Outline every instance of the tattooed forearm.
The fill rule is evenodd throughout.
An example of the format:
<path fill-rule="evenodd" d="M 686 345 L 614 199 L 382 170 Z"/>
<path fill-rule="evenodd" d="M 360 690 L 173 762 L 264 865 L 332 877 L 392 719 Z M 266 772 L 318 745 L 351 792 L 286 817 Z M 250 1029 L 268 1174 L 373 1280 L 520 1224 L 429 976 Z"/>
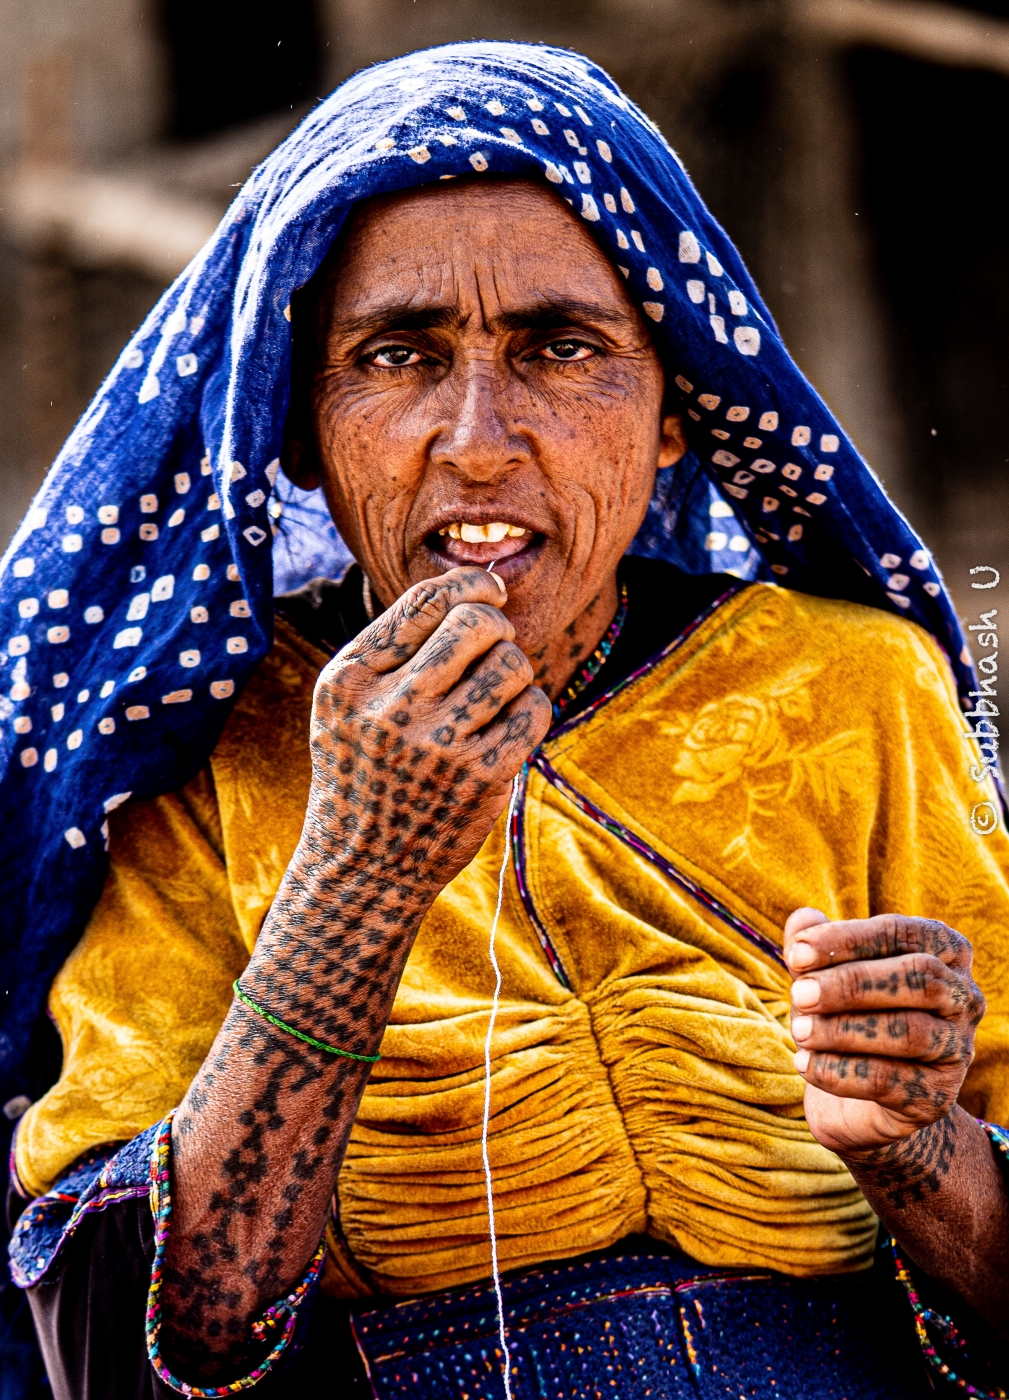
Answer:
<path fill-rule="evenodd" d="M 978 1122 L 957 1105 L 939 1119 L 892 1145 L 845 1156 L 845 1162 L 885 1229 L 895 1236 L 903 1251 L 926 1274 L 940 1280 L 1005 1335 L 1009 1336 L 1009 1303 L 1003 1283 L 1009 1264 L 1009 1195 L 987 1137 Z"/>
<path fill-rule="evenodd" d="M 243 991 L 277 1018 L 327 1044 L 358 1055 L 376 1055 L 418 926 L 437 894 L 475 854 L 506 801 L 509 780 L 548 727 L 550 706 L 542 692 L 529 688 L 533 668 L 508 638 L 511 624 L 480 598 L 501 599 L 496 581 L 473 569 L 412 590 L 326 669 L 316 692 L 311 735 L 313 780 L 302 836 L 242 980 Z M 251 1321 L 295 1283 L 318 1243 L 370 1065 L 306 1046 L 236 1001 L 176 1116 L 173 1134 L 173 1228 L 166 1261 L 162 1349 L 191 1382 L 228 1381 L 248 1368 Z"/>
<path fill-rule="evenodd" d="M 948 1115 L 920 1129 L 910 1136 L 887 1146 L 874 1149 L 859 1163 L 859 1177 L 864 1180 L 863 1190 L 871 1182 L 875 1192 L 881 1193 L 895 1213 L 903 1211 L 913 1202 L 920 1204 L 939 1191 L 943 1179 L 948 1175 L 955 1155 L 957 1131 L 955 1115 Z"/>
<path fill-rule="evenodd" d="M 805 1080 L 806 1122 L 819 1141 L 842 1157 L 884 1227 L 895 1235 L 908 1256 L 999 1326 L 1009 1325 L 1005 1290 L 996 1284 L 1009 1263 L 1009 1199 L 984 1131 L 956 1102 L 973 1057 L 975 1030 L 985 1011 L 985 998 L 972 977 L 972 946 L 960 933 L 935 920 L 892 914 L 832 922 L 818 910 L 800 908 L 786 922 L 786 958 L 794 976 L 792 1028 L 797 1047 L 795 1064 Z"/>

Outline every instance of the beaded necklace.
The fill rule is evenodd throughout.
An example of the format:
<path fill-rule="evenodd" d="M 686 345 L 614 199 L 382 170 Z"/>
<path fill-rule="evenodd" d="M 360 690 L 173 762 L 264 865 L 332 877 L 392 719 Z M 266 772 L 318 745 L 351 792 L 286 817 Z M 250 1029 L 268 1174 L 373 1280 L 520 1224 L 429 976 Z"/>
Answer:
<path fill-rule="evenodd" d="M 602 640 L 577 675 L 553 704 L 553 717 L 556 724 L 572 700 L 582 693 L 597 675 L 609 656 L 622 630 L 628 611 L 628 595 L 626 583 L 620 583 L 620 602 L 616 613 Z"/>

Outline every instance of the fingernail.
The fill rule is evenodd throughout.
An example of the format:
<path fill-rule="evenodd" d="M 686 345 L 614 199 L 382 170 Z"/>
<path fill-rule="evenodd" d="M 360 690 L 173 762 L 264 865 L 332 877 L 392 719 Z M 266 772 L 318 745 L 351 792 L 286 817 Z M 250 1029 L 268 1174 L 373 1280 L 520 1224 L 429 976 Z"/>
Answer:
<path fill-rule="evenodd" d="M 811 1056 L 809 1050 L 799 1049 L 794 1056 L 794 1065 L 796 1070 L 801 1074 L 805 1073 L 810 1062 Z"/>
<path fill-rule="evenodd" d="M 507 588 L 504 580 L 490 569 L 487 571 L 497 584 L 502 594 L 507 594 Z"/>
<path fill-rule="evenodd" d="M 806 1008 L 814 1006 L 820 999 L 820 987 L 818 981 L 808 978 L 797 980 L 792 986 L 791 999 L 794 1006 Z"/>
<path fill-rule="evenodd" d="M 790 951 L 788 960 L 791 968 L 799 969 L 811 966 L 816 961 L 816 952 L 810 943 L 800 941 L 795 943 Z"/>
<path fill-rule="evenodd" d="M 791 1025 L 793 1038 L 798 1042 L 807 1038 L 811 1035 L 813 1028 L 813 1021 L 812 1017 L 806 1016 L 801 1016 L 793 1019 Z"/>

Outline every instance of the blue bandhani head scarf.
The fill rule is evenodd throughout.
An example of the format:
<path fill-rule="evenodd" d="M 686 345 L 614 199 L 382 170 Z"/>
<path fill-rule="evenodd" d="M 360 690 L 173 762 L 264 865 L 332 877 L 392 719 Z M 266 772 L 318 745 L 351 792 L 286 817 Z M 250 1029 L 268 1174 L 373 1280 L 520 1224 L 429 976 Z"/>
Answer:
<path fill-rule="evenodd" d="M 977 687 L 955 612 L 931 557 L 792 359 L 735 248 L 705 207 L 672 148 L 603 71 L 574 53 L 519 44 L 468 42 L 417 53 L 362 72 L 338 89 L 255 171 L 210 241 L 162 298 L 123 353 L 58 458 L 0 565 L 0 757 L 5 995 L 0 1012 L 0 1102 L 25 1090 L 28 1043 L 51 982 L 97 900 L 106 870 L 106 814 L 124 802 L 178 789 L 206 763 L 239 692 L 271 646 L 276 556 L 284 584 L 331 569 L 346 555 L 316 500 L 277 480 L 292 375 L 291 297 L 319 268 L 353 204 L 365 198 L 457 177 L 509 176 L 542 182 L 568 203 L 626 279 L 680 395 L 691 452 L 675 472 L 659 473 L 656 495 L 632 551 L 670 560 L 696 573 L 725 568 L 809 592 L 866 602 L 917 622 L 939 639 L 963 695 Z"/>

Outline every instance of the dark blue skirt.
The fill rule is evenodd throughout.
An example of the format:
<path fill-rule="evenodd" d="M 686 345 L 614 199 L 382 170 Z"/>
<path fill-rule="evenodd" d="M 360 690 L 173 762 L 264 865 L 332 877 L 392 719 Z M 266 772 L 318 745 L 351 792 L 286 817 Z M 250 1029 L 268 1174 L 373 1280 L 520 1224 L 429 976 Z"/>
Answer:
<path fill-rule="evenodd" d="M 644 1239 L 622 1242 L 618 1252 L 502 1278 L 511 1387 L 514 1400 L 784 1400 L 928 1400 L 935 1394 L 919 1347 L 906 1294 L 895 1278 L 892 1256 L 881 1252 L 871 1272 L 801 1280 L 773 1273 L 713 1270 Z M 373 1393 L 379 1400 L 503 1400 L 503 1364 L 493 1286 L 484 1284 L 406 1302 L 352 1310 L 351 1324 Z"/>

